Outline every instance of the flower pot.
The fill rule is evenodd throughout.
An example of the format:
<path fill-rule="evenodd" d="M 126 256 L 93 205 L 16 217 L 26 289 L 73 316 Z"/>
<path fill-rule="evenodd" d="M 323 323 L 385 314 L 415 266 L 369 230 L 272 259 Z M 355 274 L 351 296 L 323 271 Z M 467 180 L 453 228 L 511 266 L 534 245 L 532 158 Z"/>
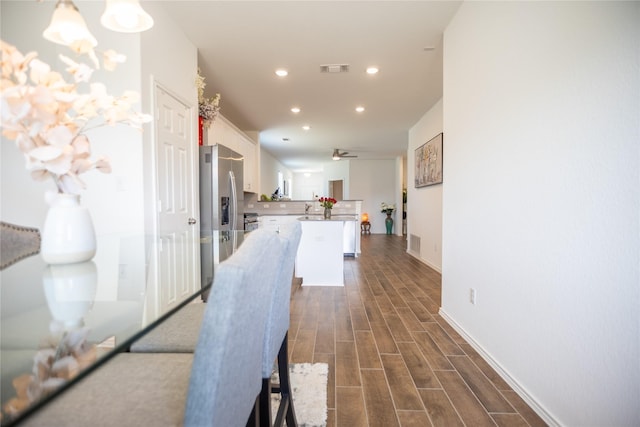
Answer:
<path fill-rule="evenodd" d="M 331 208 L 325 208 L 324 211 L 324 219 L 331 219 Z"/>
<path fill-rule="evenodd" d="M 391 233 L 392 235 L 393 221 L 393 220 L 390 213 L 388 213 L 386 218 L 385 220 L 386 234 L 390 235 Z"/>
<path fill-rule="evenodd" d="M 78 195 L 57 193 L 49 201 L 50 205 L 43 228 L 41 253 L 44 261 L 50 264 L 61 264 L 76 263 L 91 260 L 96 252 L 96 241 L 94 229 L 90 214 L 87 208 L 80 205 Z"/>

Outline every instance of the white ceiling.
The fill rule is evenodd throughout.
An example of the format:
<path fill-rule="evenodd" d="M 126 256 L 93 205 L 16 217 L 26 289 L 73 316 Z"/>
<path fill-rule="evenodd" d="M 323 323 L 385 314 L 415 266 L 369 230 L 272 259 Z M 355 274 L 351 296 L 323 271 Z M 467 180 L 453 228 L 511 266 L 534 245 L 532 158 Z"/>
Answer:
<path fill-rule="evenodd" d="M 324 162 L 330 161 L 334 147 L 366 159 L 392 158 L 406 154 L 408 129 L 442 96 L 442 33 L 461 3 L 457 1 L 231 1 L 162 1 L 163 5 L 199 50 L 199 63 L 207 84 L 205 95 L 210 98 L 218 91 L 221 95 L 221 113 L 241 129 L 247 131 L 259 131 L 262 146 L 293 171 L 320 171 Z M 320 64 L 349 64 L 349 73 L 320 73 Z M 280 67 L 288 69 L 289 77 L 279 78 L 273 73 Z M 367 75 L 364 70 L 373 64 L 381 70 L 377 75 Z M 294 104 L 303 110 L 297 115 L 289 111 Z M 365 113 L 355 113 L 357 104 L 366 107 Z M 312 127 L 308 132 L 301 129 L 306 123 Z"/>

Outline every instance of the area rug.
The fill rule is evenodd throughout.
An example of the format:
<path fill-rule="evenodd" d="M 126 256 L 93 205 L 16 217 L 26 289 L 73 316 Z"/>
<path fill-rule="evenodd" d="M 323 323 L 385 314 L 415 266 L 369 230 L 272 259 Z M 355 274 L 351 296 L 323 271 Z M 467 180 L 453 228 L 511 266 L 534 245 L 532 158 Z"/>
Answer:
<path fill-rule="evenodd" d="M 300 427 L 325 427 L 327 423 L 327 396 L 328 364 L 324 363 L 301 363 L 297 364 L 290 364 L 290 379 L 292 390 L 293 400 L 297 422 Z M 272 394 L 272 417 L 275 418 L 280 399 L 279 394 Z M 272 382 L 277 384 L 279 381 L 277 371 L 272 377 Z"/>

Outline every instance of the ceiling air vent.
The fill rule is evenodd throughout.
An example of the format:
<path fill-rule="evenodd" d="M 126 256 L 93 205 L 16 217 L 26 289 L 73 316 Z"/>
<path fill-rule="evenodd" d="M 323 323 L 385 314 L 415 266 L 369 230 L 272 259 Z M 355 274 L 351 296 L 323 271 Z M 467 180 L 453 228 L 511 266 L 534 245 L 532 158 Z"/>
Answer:
<path fill-rule="evenodd" d="M 347 64 L 327 64 L 325 65 L 321 65 L 320 68 L 321 73 L 341 73 L 348 72 L 349 70 L 349 65 Z"/>

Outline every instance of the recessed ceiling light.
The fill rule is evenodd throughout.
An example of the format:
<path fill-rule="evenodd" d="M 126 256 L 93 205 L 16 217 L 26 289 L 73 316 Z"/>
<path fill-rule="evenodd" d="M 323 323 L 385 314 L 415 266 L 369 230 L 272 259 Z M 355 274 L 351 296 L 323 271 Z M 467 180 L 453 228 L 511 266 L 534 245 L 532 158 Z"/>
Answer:
<path fill-rule="evenodd" d="M 305 125 L 301 127 L 303 128 L 302 129 L 306 131 L 310 130 L 311 127 L 309 125 Z"/>
<path fill-rule="evenodd" d="M 373 67 L 367 67 L 366 72 L 368 74 L 377 74 L 379 71 L 380 70 L 376 67 L 371 66 Z"/>
<path fill-rule="evenodd" d="M 298 113 L 302 110 L 298 107 L 294 107 L 292 108 L 291 109 L 292 112 L 297 114 Z"/>
<path fill-rule="evenodd" d="M 288 75 L 288 71 L 284 69 L 277 69 L 275 72 L 276 75 L 280 77 L 284 77 Z"/>
<path fill-rule="evenodd" d="M 355 108 L 356 112 L 359 112 L 360 113 L 364 111 L 366 109 L 362 106 L 359 106 Z"/>

